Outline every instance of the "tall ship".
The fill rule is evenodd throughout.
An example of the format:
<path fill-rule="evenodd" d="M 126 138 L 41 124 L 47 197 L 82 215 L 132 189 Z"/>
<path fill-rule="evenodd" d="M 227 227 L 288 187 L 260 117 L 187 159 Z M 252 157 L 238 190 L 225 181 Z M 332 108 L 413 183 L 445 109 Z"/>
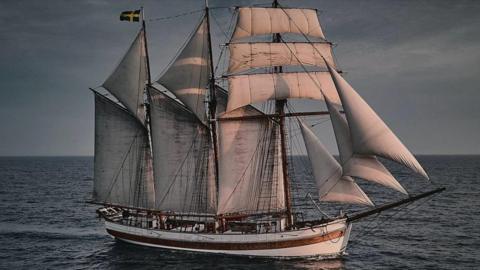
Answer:
<path fill-rule="evenodd" d="M 180 50 L 157 80 L 151 79 L 146 26 L 142 10 L 121 13 L 121 19 L 136 22 L 141 26 L 132 44 L 115 69 L 101 86 L 92 90 L 95 98 L 95 142 L 93 203 L 101 205 L 97 212 L 104 220 L 107 233 L 117 239 L 134 244 L 170 249 L 238 255 L 278 257 L 333 257 L 342 255 L 346 249 L 353 223 L 366 217 L 441 192 L 441 188 L 411 196 L 381 162 L 378 157 L 399 163 L 428 180 L 427 174 L 416 159 L 369 105 L 343 77 L 332 52 L 332 43 L 325 38 L 316 9 L 284 7 L 274 0 L 270 6 L 235 7 L 227 42 L 221 46 L 219 60 L 214 62 L 211 35 L 211 8 L 206 4 L 199 22 Z M 360 179 L 372 182 L 405 194 L 402 199 L 376 206 L 356 182 Z M 322 116 L 330 120 L 338 147 L 339 159 L 334 158 L 314 132 L 308 118 Z M 326 213 L 326 205 L 337 204 L 362 206 L 359 210 L 333 214 Z M 296 109 L 302 99 L 316 100 L 317 111 L 303 111 Z M 296 204 L 299 200 L 310 205 L 309 213 Z M 307 158 L 294 161 L 303 152 Z M 299 170 L 306 170 L 307 174 L 294 174 Z"/>

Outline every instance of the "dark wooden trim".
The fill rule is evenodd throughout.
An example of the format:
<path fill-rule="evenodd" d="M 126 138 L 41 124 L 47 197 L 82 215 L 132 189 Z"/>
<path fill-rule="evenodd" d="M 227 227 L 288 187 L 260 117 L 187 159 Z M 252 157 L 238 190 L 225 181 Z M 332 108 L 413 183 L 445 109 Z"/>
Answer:
<path fill-rule="evenodd" d="M 276 113 L 274 114 L 270 114 L 254 115 L 248 116 L 234 117 L 230 117 L 218 118 L 215 120 L 220 121 L 228 121 L 249 120 L 256 119 L 269 118 L 273 118 L 278 117 L 280 116 Z M 297 117 L 306 116 L 325 115 L 329 115 L 329 111 L 319 111 L 315 112 L 306 112 L 286 113 L 282 116 L 284 117 Z M 342 110 L 340 113 L 344 113 Z"/>
<path fill-rule="evenodd" d="M 228 242 L 202 242 L 184 241 L 164 239 L 140 236 L 108 229 L 107 232 L 111 235 L 121 240 L 123 239 L 142 243 L 158 245 L 170 247 L 194 249 L 213 250 L 255 250 L 274 249 L 287 248 L 310 245 L 332 240 L 342 237 L 346 232 L 343 230 L 337 230 L 324 235 L 316 236 L 301 239 L 266 242 L 252 242 L 248 243 Z"/>
<path fill-rule="evenodd" d="M 370 210 L 353 215 L 349 217 L 347 217 L 347 222 L 353 222 L 360 219 L 367 217 L 371 215 L 376 214 L 389 209 L 411 202 L 430 196 L 437 193 L 442 192 L 446 189 L 445 187 L 441 187 L 433 190 L 403 199 L 396 202 L 391 203 L 380 206 Z"/>
<path fill-rule="evenodd" d="M 289 113 L 285 113 L 285 117 L 293 117 L 304 116 L 321 115 L 328 115 L 330 114 L 329 111 L 318 111 L 316 112 L 303 112 Z M 340 113 L 344 113 L 344 111 L 340 111 Z"/>
<path fill-rule="evenodd" d="M 296 41 L 289 41 L 285 43 L 301 44 L 305 44 L 320 43 L 333 45 L 333 42 L 326 40 L 319 40 L 310 42 Z M 235 45 L 236 44 L 249 44 L 268 43 L 272 43 L 274 42 L 262 41 L 248 41 L 244 42 L 227 42 L 220 45 L 227 46 L 228 46 L 231 44 Z"/>

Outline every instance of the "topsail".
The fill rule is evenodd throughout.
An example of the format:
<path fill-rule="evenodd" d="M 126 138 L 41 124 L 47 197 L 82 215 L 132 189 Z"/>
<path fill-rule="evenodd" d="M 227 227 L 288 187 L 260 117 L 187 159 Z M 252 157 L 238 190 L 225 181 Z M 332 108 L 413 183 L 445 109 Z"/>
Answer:
<path fill-rule="evenodd" d="M 171 92 L 195 114 L 202 123 L 206 123 L 206 109 L 205 104 L 206 100 L 207 88 L 210 76 L 209 64 L 208 33 L 205 16 L 201 21 L 196 30 L 192 35 L 181 52 L 173 62 L 157 81 Z"/>
<path fill-rule="evenodd" d="M 325 70 L 327 61 L 331 66 L 335 66 L 332 50 L 331 43 L 325 41 L 309 42 L 286 42 L 281 39 L 274 42 L 241 42 L 229 43 L 230 57 L 228 72 L 229 93 L 227 111 L 232 111 L 247 105 L 265 102 L 269 100 L 306 99 L 324 100 L 324 94 L 333 102 L 340 104 L 331 76 Z M 315 10 L 307 9 L 261 8 L 240 8 L 236 28 L 231 40 L 236 40 L 242 37 L 251 37 L 264 34 L 289 33 L 324 38 Z M 275 68 L 281 66 L 290 67 L 309 66 L 315 68 L 315 71 L 289 72 L 272 72 Z M 257 68 L 266 68 L 260 72 L 244 74 Z"/>
<path fill-rule="evenodd" d="M 230 62 L 228 72 L 231 73 L 241 72 L 249 69 L 256 68 L 283 66 L 298 66 L 302 65 L 322 67 L 326 68 L 324 59 L 330 63 L 330 65 L 335 66 L 335 62 L 333 56 L 331 44 L 327 42 L 311 43 L 296 42 L 278 43 L 252 42 L 254 43 L 233 43 L 229 44 L 230 58 Z"/>
<path fill-rule="evenodd" d="M 310 9 L 298 9 L 294 8 L 288 9 L 280 8 L 260 8 L 244 7 L 239 8 L 238 21 L 231 40 L 237 40 L 244 37 L 248 37 L 252 36 L 279 33 L 293 33 L 311 36 L 312 37 L 325 38 L 317 16 L 316 10 Z"/>
<path fill-rule="evenodd" d="M 102 86 L 110 92 L 134 115 L 143 123 L 145 119 L 145 113 L 143 108 L 144 98 L 143 98 L 147 74 L 146 57 L 144 39 L 145 32 L 141 29 L 136 38 L 120 63 L 111 75 L 107 79 Z"/>

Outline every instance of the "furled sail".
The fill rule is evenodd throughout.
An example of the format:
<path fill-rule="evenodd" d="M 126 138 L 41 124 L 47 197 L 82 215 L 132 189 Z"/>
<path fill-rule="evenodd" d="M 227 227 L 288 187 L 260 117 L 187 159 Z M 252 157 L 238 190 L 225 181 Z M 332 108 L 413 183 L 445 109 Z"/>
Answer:
<path fill-rule="evenodd" d="M 150 152 L 148 148 L 148 140 L 147 131 L 143 125 L 130 113 L 123 108 L 104 97 L 95 93 L 95 148 L 94 171 L 94 185 L 93 200 L 100 203 L 105 203 L 132 207 L 153 208 L 154 200 L 152 171 L 150 165 Z"/>
<path fill-rule="evenodd" d="M 245 212 L 249 213 L 279 211 L 285 208 L 281 154 L 279 146 L 279 139 L 278 126 L 268 119 L 257 119 L 245 121 L 218 121 L 219 149 L 219 179 L 218 202 L 218 214 Z M 262 114 L 250 105 L 230 112 L 220 114 L 219 118 Z M 219 112 L 225 111 L 226 101 L 226 92 L 217 91 L 218 104 L 217 108 Z"/>
<path fill-rule="evenodd" d="M 312 9 L 282 8 L 269 8 L 247 7 L 239 8 L 237 24 L 232 37 L 232 40 L 236 40 L 245 37 L 260 35 L 279 33 L 293 33 L 306 35 L 321 38 L 325 38 L 317 16 L 316 10 Z"/>
<path fill-rule="evenodd" d="M 310 128 L 300 120 L 299 123 L 305 143 L 307 153 L 311 163 L 313 173 L 317 186 L 320 200 L 369 205 L 374 205 L 371 201 L 351 177 L 343 175 L 342 168 L 340 164 L 335 159 L 326 149 Z"/>
<path fill-rule="evenodd" d="M 206 18 L 203 18 L 201 22 L 182 50 L 178 55 L 171 65 L 157 81 L 170 91 L 204 123 L 206 123 L 206 118 L 205 101 L 210 74 L 209 61 L 208 32 Z"/>
<path fill-rule="evenodd" d="M 318 43 L 303 43 L 299 42 L 291 43 L 262 43 L 229 43 L 230 57 L 228 72 L 231 73 L 239 72 L 254 68 L 279 66 L 290 65 L 307 65 L 312 66 L 325 67 L 325 62 L 324 58 L 333 66 L 335 66 L 332 51 L 331 44 L 326 42 Z"/>
<path fill-rule="evenodd" d="M 147 72 L 145 46 L 144 32 L 142 28 L 127 52 L 119 64 L 113 72 L 103 84 L 102 86 L 115 96 L 124 106 L 142 122 L 144 122 L 145 116 L 143 106 L 144 100 L 143 95 L 147 78 Z"/>
<path fill-rule="evenodd" d="M 344 175 L 361 178 L 366 180 L 375 182 L 388 187 L 392 188 L 407 195 L 406 191 L 387 169 L 374 155 L 359 155 L 353 153 L 351 136 L 346 119 L 342 116 L 337 108 L 327 99 L 326 100 L 327 107 L 330 113 L 330 117 L 334 131 L 338 147 L 340 159 L 343 169 Z"/>
<path fill-rule="evenodd" d="M 368 155 L 377 155 L 394 161 L 404 165 L 428 179 L 428 176 L 416 159 L 374 111 L 363 99 L 338 73 L 338 72 L 327 64 L 328 68 L 336 87 L 347 118 L 353 145 L 353 152 L 357 154 Z"/>
<path fill-rule="evenodd" d="M 261 74 L 244 75 L 232 76 L 228 78 L 229 84 L 229 96 L 228 100 L 227 111 L 231 111 L 249 104 L 275 99 L 279 100 L 290 98 L 299 98 L 324 100 L 322 93 L 328 96 L 331 101 L 340 105 L 340 101 L 331 77 L 327 72 L 311 72 L 307 73 L 301 72 L 293 72 L 291 73 L 283 73 Z"/>
<path fill-rule="evenodd" d="M 215 186 L 215 179 L 211 164 L 213 153 L 208 129 L 200 122 L 194 114 L 185 107 L 157 90 L 149 88 L 151 100 L 151 129 L 154 159 L 153 163 L 154 167 L 156 203 L 156 208 L 165 211 L 173 211 L 179 213 L 215 213 L 216 209 Z"/>

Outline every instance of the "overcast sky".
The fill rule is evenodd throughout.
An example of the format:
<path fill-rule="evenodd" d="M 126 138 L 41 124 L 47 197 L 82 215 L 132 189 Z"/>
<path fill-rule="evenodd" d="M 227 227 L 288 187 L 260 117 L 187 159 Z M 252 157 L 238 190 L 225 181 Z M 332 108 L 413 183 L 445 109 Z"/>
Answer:
<path fill-rule="evenodd" d="M 338 44 L 334 51 L 340 67 L 346 72 L 346 78 L 413 152 L 419 154 L 480 154 L 480 1 L 417 1 L 395 1 L 391 0 L 361 1 L 318 0 L 292 1 L 280 1 L 282 5 L 309 7 L 321 9 L 320 18 L 328 39 Z M 203 9 L 203 0 L 189 1 L 48 1 L 35 1 L 1 0 L 0 8 L 0 155 L 92 155 L 94 143 L 94 111 L 93 96 L 88 89 L 102 84 L 125 52 L 140 24 L 119 22 L 119 12 L 144 6 L 148 17 L 152 19 Z M 155 78 L 169 62 L 199 20 L 201 13 L 166 20 L 148 22 L 152 74 Z M 212 14 L 225 31 L 231 14 L 228 9 L 215 9 Z M 230 1 L 210 0 L 210 6 L 244 5 L 269 2 L 265 1 Z M 226 41 L 218 26 L 213 22 L 215 45 Z M 329 149 L 335 150 L 332 140 L 327 140 Z"/>

